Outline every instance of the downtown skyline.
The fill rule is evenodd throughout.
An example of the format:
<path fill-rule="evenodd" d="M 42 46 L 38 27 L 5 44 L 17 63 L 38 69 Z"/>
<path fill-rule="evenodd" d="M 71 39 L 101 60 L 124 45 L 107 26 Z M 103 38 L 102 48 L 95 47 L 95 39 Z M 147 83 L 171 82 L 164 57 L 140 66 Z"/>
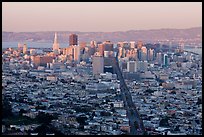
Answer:
<path fill-rule="evenodd" d="M 75 2 L 57 3 L 51 2 L 47 3 L 43 2 L 18 2 L 20 3 L 14 2 L 3 2 L 2 7 L 2 31 L 19 32 L 24 32 L 47 31 L 70 31 L 93 32 L 112 32 L 117 31 L 140 30 L 158 29 L 165 28 L 172 28 L 181 29 L 194 27 L 198 27 L 202 26 L 202 2 L 182 2 L 178 3 L 172 2 L 168 3 L 164 2 L 149 2 L 147 3 L 139 2 Z"/>
<path fill-rule="evenodd" d="M 202 135 L 202 10 L 202 3 L 188 2 L 181 3 L 171 2 L 91 2 L 46 2 L 3 2 L 2 11 L 2 101 L 2 135 L 127 135 Z"/>
<path fill-rule="evenodd" d="M 16 48 L 7 48 L 3 49 L 2 60 L 2 98 L 3 108 L 2 131 L 3 135 L 82 135 L 183 135 L 202 135 L 202 54 L 192 52 L 192 48 L 187 50 L 181 45 L 174 46 L 150 43 L 146 44 L 142 41 L 118 42 L 116 47 L 113 42 L 107 40 L 102 42 L 92 41 L 88 44 L 84 43 L 80 45 L 77 44 L 78 35 L 71 34 L 69 37 L 70 45 L 61 49 L 58 42 L 58 35 L 55 33 L 52 40 L 53 44 L 53 49 L 28 47 L 26 43 L 22 44 L 20 43 L 16 44 Z"/>

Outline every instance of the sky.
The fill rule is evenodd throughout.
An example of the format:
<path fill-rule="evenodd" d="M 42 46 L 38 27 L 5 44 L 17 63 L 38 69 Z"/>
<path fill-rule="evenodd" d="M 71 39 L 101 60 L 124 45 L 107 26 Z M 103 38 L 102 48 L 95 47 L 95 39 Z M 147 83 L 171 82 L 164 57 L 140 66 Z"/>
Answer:
<path fill-rule="evenodd" d="M 12 32 L 24 32 L 47 31 L 70 31 L 93 32 L 99 32 L 97 31 L 106 32 L 135 30 L 161 29 L 159 28 L 175 28 L 179 29 L 195 27 L 202 27 L 202 2 L 2 2 L 2 30 Z"/>

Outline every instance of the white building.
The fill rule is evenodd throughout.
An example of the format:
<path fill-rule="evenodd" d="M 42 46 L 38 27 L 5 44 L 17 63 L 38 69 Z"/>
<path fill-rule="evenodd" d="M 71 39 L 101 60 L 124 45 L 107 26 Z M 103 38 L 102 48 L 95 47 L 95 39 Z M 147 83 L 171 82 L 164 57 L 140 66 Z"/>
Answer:
<path fill-rule="evenodd" d="M 74 47 L 74 61 L 79 62 L 80 62 L 80 47 L 81 46 L 77 45 L 75 46 Z"/>
<path fill-rule="evenodd" d="M 59 44 L 57 40 L 57 33 L 55 33 L 54 41 L 53 46 L 53 51 L 55 54 L 59 54 Z"/>
<path fill-rule="evenodd" d="M 57 77 L 53 75 L 49 75 L 51 76 L 47 76 L 47 80 L 50 81 L 55 81 L 53 82 L 57 81 Z"/>
<path fill-rule="evenodd" d="M 130 72 L 137 72 L 137 65 L 136 61 L 128 61 L 127 64 L 127 71 Z"/>
<path fill-rule="evenodd" d="M 103 56 L 95 55 L 93 57 L 92 68 L 93 66 L 93 72 L 94 76 L 96 74 L 104 73 L 104 57 Z"/>
<path fill-rule="evenodd" d="M 27 54 L 27 46 L 28 45 L 24 44 L 23 49 L 23 53 L 26 54 Z"/>

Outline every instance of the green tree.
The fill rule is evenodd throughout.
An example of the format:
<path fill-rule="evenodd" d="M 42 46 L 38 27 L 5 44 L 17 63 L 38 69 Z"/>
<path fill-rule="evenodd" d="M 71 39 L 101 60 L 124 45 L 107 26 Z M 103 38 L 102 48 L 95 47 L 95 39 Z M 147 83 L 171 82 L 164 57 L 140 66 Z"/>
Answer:
<path fill-rule="evenodd" d="M 165 117 L 161 119 L 159 123 L 159 126 L 164 127 L 168 127 L 169 125 L 168 121 L 168 117 Z"/>
<path fill-rule="evenodd" d="M 13 115 L 11 105 L 9 101 L 5 98 L 2 102 L 2 117 L 5 118 L 12 117 Z"/>
<path fill-rule="evenodd" d="M 57 117 L 49 114 L 48 113 L 40 112 L 36 117 L 35 119 L 40 123 L 47 124 L 48 124 L 52 121 L 51 120 L 58 118 Z"/>
<path fill-rule="evenodd" d="M 77 122 L 81 124 L 79 125 L 85 125 L 85 120 L 86 122 L 87 118 L 86 116 L 80 116 L 76 118 Z"/>
<path fill-rule="evenodd" d="M 21 116 L 23 115 L 21 114 L 28 112 L 23 109 L 20 109 L 19 114 Z"/>

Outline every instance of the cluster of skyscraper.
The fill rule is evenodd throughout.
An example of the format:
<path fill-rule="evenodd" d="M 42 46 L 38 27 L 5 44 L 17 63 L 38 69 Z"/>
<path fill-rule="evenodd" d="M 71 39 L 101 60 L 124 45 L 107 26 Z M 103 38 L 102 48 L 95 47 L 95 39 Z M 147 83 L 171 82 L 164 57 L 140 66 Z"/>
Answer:
<path fill-rule="evenodd" d="M 102 43 L 96 43 L 96 41 L 91 41 L 90 46 L 87 50 L 86 43 L 84 44 L 78 45 L 78 36 L 75 34 L 70 34 L 69 39 L 69 46 L 65 48 L 60 49 L 59 44 L 57 38 L 57 33 L 55 33 L 54 41 L 53 46 L 53 53 L 57 55 L 62 54 L 66 56 L 68 60 L 71 60 L 79 63 L 81 60 L 81 58 L 84 58 L 92 56 L 93 72 L 93 74 L 99 74 L 104 72 L 104 65 L 107 64 L 111 64 L 106 62 L 108 62 L 108 57 L 113 57 L 117 54 L 114 51 L 113 45 L 114 44 L 109 41 L 106 41 Z M 107 61 L 105 62 L 104 63 L 104 57 L 105 57 Z M 86 54 L 87 53 L 89 54 Z"/>
<path fill-rule="evenodd" d="M 116 46 L 114 48 L 114 44 L 107 40 L 108 41 L 101 42 L 91 41 L 89 46 L 88 47 L 86 43 L 81 42 L 79 46 L 78 43 L 78 36 L 75 34 L 70 34 L 69 39 L 69 46 L 65 48 L 60 49 L 57 37 L 57 33 L 55 33 L 54 41 L 53 46 L 53 53 L 56 55 L 65 55 L 67 59 L 78 63 L 83 60 L 87 59 L 92 61 L 93 71 L 94 75 L 106 72 L 111 72 L 113 71 L 111 67 L 112 65 L 111 59 L 116 56 L 118 57 L 121 69 L 123 69 L 124 64 L 125 62 L 127 72 L 129 72 L 146 71 L 147 69 L 148 63 L 155 62 L 152 64 L 158 64 L 165 67 L 168 66 L 170 59 L 169 55 L 165 54 L 160 51 L 153 48 L 148 47 L 148 48 L 140 41 L 138 41 L 137 45 L 135 41 L 125 42 L 118 42 Z"/>
<path fill-rule="evenodd" d="M 20 45 L 22 44 L 18 43 L 18 49 L 23 50 L 23 54 L 27 54 L 28 51 L 27 44 Z"/>
<path fill-rule="evenodd" d="M 112 59 L 109 58 L 114 57 L 118 57 L 121 69 L 126 69 L 128 73 L 129 72 L 146 71 L 149 63 L 151 63 L 159 65 L 165 67 L 167 67 L 170 61 L 170 55 L 168 55 L 158 50 L 161 47 L 152 48 L 148 47 L 148 49 L 140 40 L 137 44 L 133 41 L 129 42 L 118 42 L 116 48 L 113 48 L 113 44 L 111 44 L 109 40 L 101 44 L 98 44 L 98 54 L 93 55 L 93 72 L 94 74 L 103 73 L 104 71 L 105 66 L 107 66 L 111 64 L 111 63 L 107 61 Z"/>
<path fill-rule="evenodd" d="M 79 62 L 80 60 L 80 48 L 78 44 L 78 36 L 75 34 L 70 34 L 69 39 L 69 47 L 63 49 L 63 54 L 66 55 L 70 55 L 72 61 L 73 60 Z M 57 38 L 57 33 L 55 33 L 55 36 L 53 46 L 53 52 L 56 54 L 60 54 L 60 50 L 59 45 Z"/>

